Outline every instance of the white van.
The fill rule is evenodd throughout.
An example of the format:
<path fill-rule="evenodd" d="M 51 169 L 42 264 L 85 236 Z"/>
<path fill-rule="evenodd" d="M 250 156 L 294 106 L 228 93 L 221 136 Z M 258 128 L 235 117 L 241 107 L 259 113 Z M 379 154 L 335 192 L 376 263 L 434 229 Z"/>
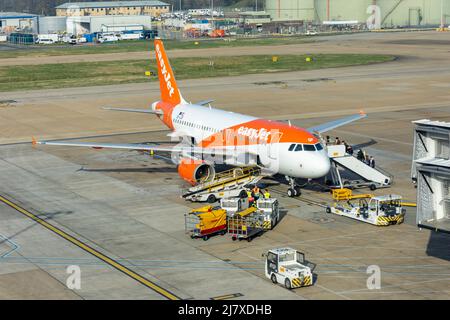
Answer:
<path fill-rule="evenodd" d="M 114 42 L 119 40 L 119 39 L 116 34 L 112 33 L 103 33 L 98 35 L 98 40 L 100 43 L 109 42 Z"/>
<path fill-rule="evenodd" d="M 37 39 L 36 42 L 38 44 L 52 44 L 56 43 L 51 39 L 45 38 L 41 39 Z"/>
<path fill-rule="evenodd" d="M 143 37 L 142 33 L 121 33 L 117 35 L 119 40 L 138 40 L 142 38 Z"/>

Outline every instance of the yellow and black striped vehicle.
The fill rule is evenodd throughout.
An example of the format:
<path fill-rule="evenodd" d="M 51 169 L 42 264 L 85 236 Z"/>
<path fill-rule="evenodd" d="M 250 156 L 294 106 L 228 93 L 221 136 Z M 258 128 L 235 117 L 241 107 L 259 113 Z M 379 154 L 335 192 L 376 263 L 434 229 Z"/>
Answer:
<path fill-rule="evenodd" d="M 265 274 L 267 278 L 271 279 L 274 284 L 282 283 L 288 290 L 303 287 L 312 286 L 314 283 L 314 277 L 313 272 L 316 265 L 306 260 L 304 254 L 292 248 L 276 248 L 268 251 L 265 255 L 266 259 L 265 268 Z"/>
<path fill-rule="evenodd" d="M 404 222 L 406 210 L 402 207 L 402 197 L 398 195 L 390 195 L 378 196 L 368 195 L 365 197 L 354 197 L 339 201 L 330 206 L 327 207 L 326 212 L 348 217 L 357 220 L 379 226 L 384 226 L 400 224 Z"/>

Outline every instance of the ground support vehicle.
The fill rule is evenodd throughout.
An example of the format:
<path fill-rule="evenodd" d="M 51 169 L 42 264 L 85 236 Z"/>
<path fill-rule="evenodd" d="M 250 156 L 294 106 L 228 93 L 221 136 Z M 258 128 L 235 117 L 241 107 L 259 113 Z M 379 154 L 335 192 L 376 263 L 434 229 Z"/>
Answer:
<path fill-rule="evenodd" d="M 304 254 L 292 248 L 276 248 L 268 251 L 264 256 L 266 257 L 265 266 L 265 274 L 274 284 L 281 283 L 288 289 L 310 286 L 314 284 L 313 273 L 316 265 L 306 260 Z"/>
<path fill-rule="evenodd" d="M 385 226 L 403 223 L 405 215 L 405 209 L 402 208 L 402 196 L 391 194 L 382 196 L 364 195 L 367 197 L 356 196 L 340 200 L 333 205 L 326 208 L 326 212 L 348 217 L 357 220 L 379 226 Z"/>

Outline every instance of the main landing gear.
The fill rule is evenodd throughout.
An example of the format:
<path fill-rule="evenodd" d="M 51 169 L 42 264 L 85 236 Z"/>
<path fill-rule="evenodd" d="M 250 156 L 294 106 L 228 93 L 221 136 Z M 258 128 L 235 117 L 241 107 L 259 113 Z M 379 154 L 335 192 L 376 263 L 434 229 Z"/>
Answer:
<path fill-rule="evenodd" d="M 299 196 L 301 195 L 301 191 L 300 187 L 296 185 L 295 180 L 295 178 L 290 177 L 286 176 L 287 181 L 288 180 L 290 187 L 287 191 L 287 195 L 290 197 L 294 197 Z"/>

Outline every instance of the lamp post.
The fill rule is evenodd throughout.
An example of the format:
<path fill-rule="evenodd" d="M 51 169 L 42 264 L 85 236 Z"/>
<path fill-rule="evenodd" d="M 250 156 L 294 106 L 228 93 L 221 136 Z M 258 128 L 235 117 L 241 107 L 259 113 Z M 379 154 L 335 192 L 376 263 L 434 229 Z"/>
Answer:
<path fill-rule="evenodd" d="M 444 0 L 441 0 L 441 26 L 440 26 L 442 30 L 444 27 Z"/>
<path fill-rule="evenodd" d="M 214 29 L 214 18 L 213 14 L 214 6 L 214 0 L 211 0 L 211 27 L 213 31 Z"/>

